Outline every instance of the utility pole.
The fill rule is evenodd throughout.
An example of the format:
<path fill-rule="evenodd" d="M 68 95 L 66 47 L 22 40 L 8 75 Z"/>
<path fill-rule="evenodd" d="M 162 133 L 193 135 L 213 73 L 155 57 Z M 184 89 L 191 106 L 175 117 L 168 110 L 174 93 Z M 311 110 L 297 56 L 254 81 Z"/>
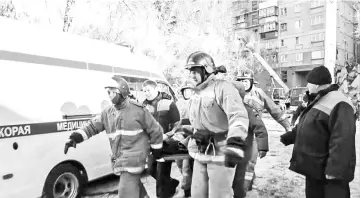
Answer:
<path fill-rule="evenodd" d="M 333 83 L 335 82 L 335 78 L 334 74 L 335 72 L 336 58 L 336 46 L 337 24 L 337 19 L 338 15 L 337 8 L 337 0 L 326 0 L 325 3 L 326 10 L 325 19 L 325 48 L 324 65 L 327 67 L 331 74 Z"/>

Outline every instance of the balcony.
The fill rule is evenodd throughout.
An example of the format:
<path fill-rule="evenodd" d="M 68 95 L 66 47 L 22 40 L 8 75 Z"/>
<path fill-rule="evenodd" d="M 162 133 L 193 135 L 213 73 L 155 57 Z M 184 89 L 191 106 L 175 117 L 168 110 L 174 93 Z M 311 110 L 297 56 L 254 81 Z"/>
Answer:
<path fill-rule="evenodd" d="M 265 18 L 274 16 L 278 16 L 278 7 L 276 6 L 272 7 L 270 7 L 262 9 L 259 10 L 259 18 L 262 19 L 260 18 Z"/>
<path fill-rule="evenodd" d="M 243 23 L 238 23 L 234 24 L 233 28 L 234 26 L 234 29 L 243 29 L 248 27 L 248 24 L 245 22 L 241 22 Z"/>
<path fill-rule="evenodd" d="M 272 17 L 260 18 L 259 20 L 259 24 L 263 24 L 267 23 L 276 22 L 278 21 L 278 17 L 276 16 L 270 16 Z"/>
<path fill-rule="evenodd" d="M 266 2 L 259 3 L 259 9 L 261 9 L 271 7 L 278 6 L 278 1 L 272 1 L 268 0 L 270 1 L 264 1 Z"/>
<path fill-rule="evenodd" d="M 260 35 L 261 39 L 266 40 L 270 39 L 274 39 L 278 37 L 278 33 L 276 30 L 272 32 L 268 32 L 260 33 Z"/>
<path fill-rule="evenodd" d="M 273 22 L 269 23 L 261 25 L 260 29 L 260 33 L 272 32 L 277 31 L 278 31 L 278 23 L 276 22 Z"/>
<path fill-rule="evenodd" d="M 240 8 L 240 9 L 233 10 L 232 13 L 232 17 L 236 17 L 241 16 L 248 12 L 248 9 L 244 8 Z"/>

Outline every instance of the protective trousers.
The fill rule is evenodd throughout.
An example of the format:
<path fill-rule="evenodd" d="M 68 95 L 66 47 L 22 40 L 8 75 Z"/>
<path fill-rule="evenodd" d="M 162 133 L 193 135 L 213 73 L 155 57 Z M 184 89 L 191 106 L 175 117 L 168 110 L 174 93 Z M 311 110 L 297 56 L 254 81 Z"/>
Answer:
<path fill-rule="evenodd" d="M 118 197 L 121 198 L 147 198 L 149 197 L 143 184 L 140 179 L 141 178 L 141 174 L 134 174 L 127 172 L 122 172 L 120 175 L 119 185 L 118 192 Z"/>
<path fill-rule="evenodd" d="M 233 192 L 232 185 L 235 173 L 235 168 L 228 168 L 223 165 L 219 165 L 211 163 L 205 164 L 195 160 L 194 161 L 193 173 L 191 191 L 192 197 L 201 198 L 233 198 Z"/>
<path fill-rule="evenodd" d="M 237 164 L 236 169 L 235 175 L 232 187 L 234 192 L 234 198 L 242 198 L 246 197 L 247 191 L 248 190 L 244 188 L 245 179 L 245 175 L 247 166 L 252 154 L 253 149 L 252 148 L 252 144 L 250 144 L 250 146 L 245 149 L 245 155 L 243 159 L 240 163 Z M 246 142 L 253 142 L 253 138 Z"/>
<path fill-rule="evenodd" d="M 255 168 L 257 160 L 258 154 L 258 148 L 256 138 L 254 138 L 253 141 L 252 146 L 251 157 L 249 161 L 248 162 L 246 169 L 244 185 L 244 189 L 247 191 L 252 190 L 252 185 L 256 176 L 255 173 Z"/>
<path fill-rule="evenodd" d="M 148 169 L 150 174 L 156 181 L 156 196 L 162 198 L 166 198 L 171 197 L 175 194 L 177 186 L 178 186 L 179 182 L 178 180 L 171 178 L 170 174 L 171 176 L 172 161 L 161 162 L 157 162 L 154 158 L 153 156 L 149 156 L 148 159 Z"/>
<path fill-rule="evenodd" d="M 349 183 L 345 181 L 341 180 L 320 180 L 314 179 L 310 177 L 306 177 L 306 186 L 305 190 L 306 198 L 350 198 L 350 192 Z"/>
<path fill-rule="evenodd" d="M 190 158 L 187 159 L 179 160 L 176 161 L 176 162 L 179 169 L 182 174 L 182 178 L 181 187 L 184 191 L 191 190 L 191 186 L 193 169 L 194 159 Z"/>

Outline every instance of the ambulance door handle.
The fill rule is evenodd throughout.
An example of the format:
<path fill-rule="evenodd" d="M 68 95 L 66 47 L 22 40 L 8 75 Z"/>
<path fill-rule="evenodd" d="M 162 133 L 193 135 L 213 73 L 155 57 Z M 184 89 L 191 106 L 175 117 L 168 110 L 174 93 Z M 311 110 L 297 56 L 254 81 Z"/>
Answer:
<path fill-rule="evenodd" d="M 13 176 L 14 175 L 10 173 L 10 174 L 3 175 L 3 180 L 11 179 Z"/>
<path fill-rule="evenodd" d="M 96 116 L 96 114 L 84 114 L 80 115 L 63 115 L 62 118 L 65 119 L 78 119 L 91 118 Z"/>

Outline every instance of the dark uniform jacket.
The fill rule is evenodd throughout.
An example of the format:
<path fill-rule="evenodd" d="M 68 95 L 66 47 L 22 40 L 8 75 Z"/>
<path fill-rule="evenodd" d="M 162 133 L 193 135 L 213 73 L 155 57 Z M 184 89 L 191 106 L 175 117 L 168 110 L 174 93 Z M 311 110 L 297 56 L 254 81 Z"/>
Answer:
<path fill-rule="evenodd" d="M 333 85 L 327 89 L 320 91 L 315 98 L 307 107 L 301 115 L 299 123 L 292 132 L 294 146 L 291 160 L 290 169 L 305 176 L 321 180 L 324 179 L 326 174 L 348 182 L 353 181 L 356 161 L 355 140 L 356 122 L 352 105 L 348 98 L 342 92 L 338 91 L 338 85 Z"/>
<path fill-rule="evenodd" d="M 146 100 L 142 103 L 152 114 L 155 119 L 159 122 L 163 129 L 164 134 L 165 133 L 169 132 L 172 128 L 174 123 L 178 122 L 180 120 L 180 116 L 179 111 L 174 101 L 166 98 L 164 94 L 159 93 L 157 97 L 153 100 L 152 101 Z"/>

